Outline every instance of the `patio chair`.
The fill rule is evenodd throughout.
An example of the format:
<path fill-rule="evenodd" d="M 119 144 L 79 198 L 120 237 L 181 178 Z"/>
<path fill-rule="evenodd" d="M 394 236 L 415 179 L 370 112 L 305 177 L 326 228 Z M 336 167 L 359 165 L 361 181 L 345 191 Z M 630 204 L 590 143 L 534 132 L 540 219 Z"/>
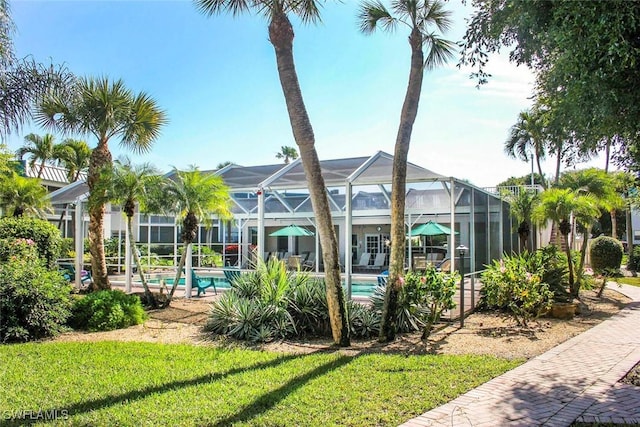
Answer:
<path fill-rule="evenodd" d="M 381 273 L 381 274 L 377 276 L 377 280 L 378 286 L 382 286 L 382 287 L 386 286 L 386 285 L 388 281 L 388 274 L 389 274 L 388 270 L 386 270 Z"/>
<path fill-rule="evenodd" d="M 198 289 L 197 295 L 199 298 L 202 294 L 206 294 L 206 288 L 213 287 L 215 293 L 217 296 L 217 289 L 215 283 L 214 276 L 208 277 L 202 277 L 197 275 L 195 271 L 192 268 L 191 272 L 192 282 L 192 286 Z"/>
<path fill-rule="evenodd" d="M 353 269 L 360 268 L 368 268 L 369 266 L 369 262 L 371 257 L 371 253 L 366 252 L 362 254 L 358 264 L 353 264 Z"/>
<path fill-rule="evenodd" d="M 286 262 L 287 268 L 289 270 L 297 271 L 300 270 L 302 262 L 301 261 L 301 256 L 297 255 L 291 255 Z"/>
<path fill-rule="evenodd" d="M 386 253 L 380 252 L 381 253 L 377 253 L 373 264 L 373 265 L 369 268 L 382 270 L 385 264 L 386 258 Z"/>
<path fill-rule="evenodd" d="M 59 271 L 67 280 L 71 282 L 75 281 L 76 270 L 74 264 L 65 263 L 63 264 L 59 264 Z M 90 272 L 85 270 L 81 270 L 81 286 L 85 286 L 92 283 L 92 277 Z"/>
<path fill-rule="evenodd" d="M 315 269 L 315 261 L 316 263 L 315 256 L 315 252 L 310 252 L 306 259 L 303 261 L 302 265 L 302 269 L 306 271 L 311 271 Z"/>
<path fill-rule="evenodd" d="M 230 284 L 232 284 L 240 275 L 241 274 L 240 269 L 236 269 L 226 268 L 222 270 L 225 276 L 225 277 Z"/>
<path fill-rule="evenodd" d="M 436 266 L 437 271 L 448 272 L 450 271 L 451 265 L 451 260 L 448 258 L 443 260 Z"/>

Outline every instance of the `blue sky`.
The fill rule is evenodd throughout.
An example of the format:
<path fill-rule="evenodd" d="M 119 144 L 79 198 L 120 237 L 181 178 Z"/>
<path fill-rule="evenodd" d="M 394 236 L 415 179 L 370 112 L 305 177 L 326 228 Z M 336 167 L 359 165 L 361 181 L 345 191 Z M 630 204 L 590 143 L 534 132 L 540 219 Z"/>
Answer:
<path fill-rule="evenodd" d="M 224 160 L 246 165 L 277 163 L 275 155 L 283 145 L 295 146 L 277 74 L 273 49 L 268 40 L 266 19 L 256 15 L 204 17 L 189 0 L 161 1 L 49 1 L 13 0 L 10 5 L 17 28 L 14 40 L 18 56 L 32 55 L 38 61 L 64 63 L 76 74 L 122 78 L 131 90 L 148 92 L 165 111 L 170 121 L 148 155 L 131 157 L 136 162 L 148 161 L 163 170 L 195 164 L 202 169 L 211 169 Z M 380 33 L 368 37 L 359 33 L 356 22 L 357 1 L 346 0 L 342 3 L 328 1 L 322 9 L 322 23 L 312 27 L 293 20 L 295 31 L 294 53 L 302 91 L 316 136 L 316 148 L 321 159 L 372 155 L 379 150 L 392 153 L 408 76 L 410 51 L 404 27 L 392 34 Z M 503 155 L 503 143 L 519 112 L 530 106 L 532 76 L 526 69 L 513 67 L 502 55 L 492 59 L 491 68 L 494 78 L 478 91 L 468 71 L 456 68 L 457 58 L 447 66 L 425 74 L 420 107 L 411 142 L 409 161 L 444 175 L 465 179 L 479 186 L 492 186 L 508 177 L 528 174 L 530 166 Z M 470 10 L 453 0 L 446 7 L 454 11 L 454 27 L 446 36 L 455 42 L 461 39 Z M 8 146 L 14 150 L 22 144 L 22 135 L 11 135 Z M 114 140 L 110 145 L 115 157 L 125 153 Z M 42 129 L 28 128 L 23 132 L 45 133 Z M 544 170 L 550 174 L 554 167 L 549 163 Z M 87 136 L 90 147 L 96 143 Z"/>

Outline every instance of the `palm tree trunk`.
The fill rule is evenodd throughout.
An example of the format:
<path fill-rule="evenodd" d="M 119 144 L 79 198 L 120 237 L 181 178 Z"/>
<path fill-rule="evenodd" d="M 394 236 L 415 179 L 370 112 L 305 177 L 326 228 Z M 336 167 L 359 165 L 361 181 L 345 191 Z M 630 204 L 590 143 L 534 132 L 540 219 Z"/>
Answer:
<path fill-rule="evenodd" d="M 398 304 L 398 296 L 403 284 L 403 279 L 406 244 L 405 219 L 406 174 L 408 154 L 413 126 L 417 115 L 423 78 L 423 68 L 424 58 L 422 48 L 422 36 L 418 28 L 413 28 L 409 40 L 412 51 L 409 80 L 400 119 L 400 123 L 396 140 L 393 165 L 392 178 L 391 211 L 391 225 L 390 236 L 392 244 L 390 257 L 389 276 L 386 289 L 379 336 L 379 342 L 389 342 L 394 340 L 397 332 L 396 320 Z"/>
<path fill-rule="evenodd" d="M 133 220 L 132 216 L 127 215 L 127 226 L 130 238 L 129 240 L 131 252 L 141 280 L 148 306 L 154 308 L 158 307 L 149 288 L 146 278 L 144 274 L 135 244 L 132 224 Z M 128 270 L 126 273 L 129 274 Z"/>
<path fill-rule="evenodd" d="M 101 172 L 104 167 L 110 167 L 112 163 L 112 156 L 108 148 L 107 140 L 101 140 L 91 154 L 89 171 L 87 184 L 90 190 L 89 203 L 89 236 L 91 259 L 93 282 L 94 289 L 110 289 L 105 256 L 103 231 L 104 225 L 104 216 L 106 211 L 105 204 L 105 196 L 104 191 L 99 191 L 96 187 L 99 181 Z"/>
<path fill-rule="evenodd" d="M 569 286 L 571 293 L 574 298 L 578 297 L 579 286 L 576 286 L 576 282 L 574 279 L 574 273 L 573 262 L 571 254 L 571 249 L 569 243 L 569 234 L 563 234 L 565 241 L 565 247 L 566 245 L 565 252 L 567 257 L 568 265 L 568 276 Z"/>
<path fill-rule="evenodd" d="M 294 137 L 299 149 L 309 188 L 311 200 L 321 244 L 324 264 L 328 310 L 334 342 L 341 346 L 350 346 L 350 341 L 348 319 L 344 294 L 341 284 L 339 252 L 323 177 L 322 177 L 320 164 L 315 147 L 315 138 L 300 89 L 293 56 L 293 43 L 294 33 L 290 21 L 282 11 L 275 11 L 269 26 L 269 38 L 275 50 L 279 77 L 283 91 Z"/>
<path fill-rule="evenodd" d="M 588 246 L 589 237 L 591 233 L 592 227 L 588 226 L 585 230 L 581 246 L 580 253 L 580 261 L 577 269 L 576 270 L 576 281 L 578 284 L 578 290 L 581 284 L 584 273 L 584 266 L 586 257 L 586 253 Z"/>
<path fill-rule="evenodd" d="M 540 161 L 540 156 L 537 155 L 537 152 L 536 155 L 536 162 L 538 170 L 538 172 L 540 176 L 541 184 L 544 190 L 548 189 L 548 186 L 543 174 Z"/>
<path fill-rule="evenodd" d="M 183 244 L 184 250 L 182 254 L 178 265 L 174 282 L 165 302 L 163 303 L 162 308 L 165 308 L 169 306 L 175 292 L 177 288 L 183 270 L 185 265 L 188 248 L 191 242 L 184 241 Z"/>
<path fill-rule="evenodd" d="M 610 214 L 612 231 L 611 234 L 612 237 L 617 239 L 618 238 L 617 229 L 617 210 L 615 209 L 611 209 Z"/>
<path fill-rule="evenodd" d="M 560 142 L 557 148 L 557 156 L 555 174 L 554 184 L 557 186 L 559 182 L 560 171 L 561 167 L 562 153 L 562 148 L 563 144 L 561 143 Z"/>

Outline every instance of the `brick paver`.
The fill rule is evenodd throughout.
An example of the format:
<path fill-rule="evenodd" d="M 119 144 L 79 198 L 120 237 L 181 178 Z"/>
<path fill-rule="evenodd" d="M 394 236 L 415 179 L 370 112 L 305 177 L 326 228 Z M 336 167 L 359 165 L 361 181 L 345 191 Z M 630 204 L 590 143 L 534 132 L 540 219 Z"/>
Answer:
<path fill-rule="evenodd" d="M 570 426 L 575 420 L 594 423 L 640 424 L 640 388 L 618 382 L 640 359 L 640 288 L 624 285 L 620 288 L 615 284 L 611 288 L 622 292 L 634 301 L 616 315 L 594 327 L 514 369 L 478 387 L 448 403 L 423 414 L 401 425 L 408 427 L 437 426 Z"/>

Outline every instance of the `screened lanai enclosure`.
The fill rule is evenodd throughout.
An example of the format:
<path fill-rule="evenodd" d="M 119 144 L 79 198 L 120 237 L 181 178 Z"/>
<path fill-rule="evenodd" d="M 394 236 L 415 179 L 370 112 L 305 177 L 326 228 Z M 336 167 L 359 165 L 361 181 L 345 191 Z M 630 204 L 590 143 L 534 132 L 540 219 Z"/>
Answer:
<path fill-rule="evenodd" d="M 199 266 L 205 252 L 219 254 L 219 268 L 230 267 L 250 268 L 256 257 L 278 257 L 295 266 L 319 273 L 323 272 L 322 253 L 303 166 L 299 159 L 291 163 L 256 166 L 229 165 L 219 170 L 207 172 L 221 176 L 231 191 L 233 220 L 224 222 L 214 219 L 210 228 L 201 227 L 194 249 L 194 265 Z M 518 247 L 518 237 L 514 230 L 508 204 L 498 196 L 455 178 L 443 176 L 413 164 L 408 164 L 406 194 L 407 267 L 415 267 L 426 260 L 441 263 L 448 259 L 445 269 L 458 270 L 459 255 L 455 249 L 461 245 L 468 247 L 463 264 L 465 273 L 481 270 L 485 265 Z M 321 165 L 333 218 L 346 283 L 350 285 L 352 274 L 378 274 L 387 268 L 390 248 L 394 243 L 389 240 L 391 181 L 393 155 L 378 151 L 374 156 L 321 161 Z M 180 229 L 174 218 L 160 215 L 136 213 L 133 237 L 144 256 L 165 257 L 177 265 Z M 85 235 L 87 218 L 82 212 L 72 213 L 86 198 L 86 184 L 76 183 L 51 194 L 52 203 L 59 209 L 66 209 L 62 228 L 69 235 Z M 105 223 L 105 237 L 126 238 L 126 221 L 117 209 L 112 209 Z M 453 231 L 447 234 L 411 234 L 417 227 L 430 221 Z M 304 236 L 279 230 L 293 224 L 307 231 Z"/>

